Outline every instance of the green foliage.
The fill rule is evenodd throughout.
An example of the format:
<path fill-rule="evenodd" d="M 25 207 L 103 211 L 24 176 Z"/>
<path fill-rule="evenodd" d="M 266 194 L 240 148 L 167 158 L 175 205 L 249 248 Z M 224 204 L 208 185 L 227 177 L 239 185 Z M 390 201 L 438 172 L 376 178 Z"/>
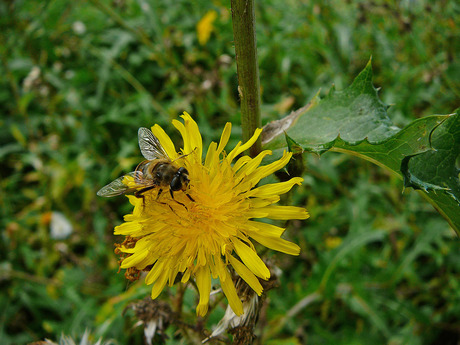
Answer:
<path fill-rule="evenodd" d="M 290 116 L 270 127 L 270 131 L 275 133 L 270 137 L 266 136 L 267 148 L 277 149 L 291 144 L 283 142 L 285 136 L 308 152 L 320 154 L 330 150 L 356 155 L 388 169 L 404 178 L 404 185 L 422 190 L 430 201 L 460 235 L 460 189 L 459 170 L 455 164 L 460 152 L 460 116 L 456 114 L 441 116 L 431 116 L 416 120 L 400 130 L 392 124 L 387 114 L 387 107 L 378 99 L 376 91 L 372 83 L 372 71 L 370 61 L 365 69 L 358 75 L 350 87 L 338 92 L 333 88 L 322 101 L 315 100 L 307 107 Z"/>
<path fill-rule="evenodd" d="M 130 298 L 142 298 L 146 292 L 126 283 L 113 254 L 113 228 L 130 209 L 124 197 L 100 201 L 95 194 L 100 187 L 133 168 L 141 158 L 136 141 L 137 128 L 160 123 L 177 141 L 178 137 L 169 122 L 185 110 L 197 119 L 206 141 L 217 140 L 226 121 L 235 124 L 230 146 L 240 139 L 237 84 L 229 7 L 225 2 L 150 1 L 96 0 L 81 2 L 20 0 L 0 3 L 0 178 L 0 337 L 2 344 L 22 344 L 47 337 L 57 340 L 62 332 L 76 337 L 88 327 L 96 337 L 114 338 L 121 344 L 143 344 L 141 329 L 132 330 L 133 314 L 121 315 Z M 291 223 L 285 235 L 300 244 L 303 252 L 297 259 L 280 254 L 273 258 L 283 271 L 280 287 L 268 293 L 268 309 L 260 316 L 260 343 L 340 344 L 361 343 L 421 344 L 452 343 L 458 339 L 460 244 L 445 221 L 417 193 L 401 193 L 401 181 L 365 161 L 332 152 L 319 158 L 306 156 L 305 184 L 292 194 L 292 204 L 306 206 L 312 215 L 308 221 Z M 458 5 L 455 1 L 350 2 L 269 0 L 257 3 L 256 13 L 264 124 L 304 105 L 320 88 L 327 89 L 333 83 L 343 90 L 372 55 L 376 85 L 385 86 L 380 96 L 384 104 L 391 104 L 387 116 L 400 128 L 418 119 L 444 119 L 425 116 L 449 113 L 458 106 L 460 69 L 455 38 L 459 36 Z M 218 14 L 210 40 L 203 47 L 198 43 L 195 26 L 208 10 L 216 10 Z M 61 212 L 73 227 L 73 232 L 65 239 L 51 238 L 49 212 Z M 407 162 L 407 183 L 416 184 L 418 179 L 439 185 L 439 181 L 413 173 L 418 164 L 415 156 Z M 187 322 L 196 323 L 193 307 L 197 295 L 190 288 L 185 297 L 184 316 Z M 208 319 L 208 329 L 218 321 L 224 310 L 220 309 Z M 169 344 L 177 344 L 174 327 L 168 328 Z"/>

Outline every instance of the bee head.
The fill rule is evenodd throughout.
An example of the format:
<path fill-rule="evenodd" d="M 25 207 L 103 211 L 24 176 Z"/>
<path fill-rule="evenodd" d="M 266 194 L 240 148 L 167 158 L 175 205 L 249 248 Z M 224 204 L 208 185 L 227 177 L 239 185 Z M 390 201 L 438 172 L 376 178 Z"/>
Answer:
<path fill-rule="evenodd" d="M 172 179 L 170 185 L 170 189 L 173 191 L 178 191 L 187 187 L 189 183 L 188 172 L 186 168 L 182 167 L 180 167 L 177 172 Z"/>

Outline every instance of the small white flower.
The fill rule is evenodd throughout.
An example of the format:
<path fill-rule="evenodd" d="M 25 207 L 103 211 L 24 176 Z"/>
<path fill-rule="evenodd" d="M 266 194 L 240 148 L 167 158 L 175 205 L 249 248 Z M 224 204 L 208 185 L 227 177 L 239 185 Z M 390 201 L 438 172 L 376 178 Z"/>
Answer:
<path fill-rule="evenodd" d="M 66 238 L 73 232 L 73 227 L 69 220 L 65 216 L 65 215 L 59 212 L 52 212 L 51 215 L 50 230 L 50 234 L 51 238 L 57 240 L 61 240 Z"/>
<path fill-rule="evenodd" d="M 208 79 L 204 81 L 201 86 L 203 90 L 208 90 L 212 88 L 212 81 Z"/>
<path fill-rule="evenodd" d="M 141 9 L 145 12 L 147 12 L 151 10 L 150 5 L 145 1 L 141 1 Z"/>
<path fill-rule="evenodd" d="M 32 88 L 35 83 L 39 78 L 41 73 L 41 69 L 37 66 L 33 66 L 31 70 L 24 80 L 23 83 L 23 87 L 24 91 L 29 92 Z"/>
<path fill-rule="evenodd" d="M 72 26 L 73 31 L 78 35 L 81 35 L 85 33 L 86 31 L 86 27 L 84 23 L 80 21 L 77 21 L 73 23 Z"/>
<path fill-rule="evenodd" d="M 66 70 L 64 74 L 64 77 L 69 80 L 73 78 L 74 78 L 75 74 L 76 73 L 72 70 Z"/>

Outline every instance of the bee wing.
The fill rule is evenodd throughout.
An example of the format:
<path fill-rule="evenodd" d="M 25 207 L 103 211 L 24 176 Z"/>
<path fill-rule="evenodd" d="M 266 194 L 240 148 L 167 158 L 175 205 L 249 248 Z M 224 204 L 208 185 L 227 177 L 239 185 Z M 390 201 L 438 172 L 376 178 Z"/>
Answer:
<path fill-rule="evenodd" d="M 161 144 L 159 140 L 153 134 L 150 129 L 144 127 L 140 127 L 138 131 L 138 135 L 139 145 L 142 155 L 148 160 L 153 160 L 161 158 L 170 159 Z"/>
<path fill-rule="evenodd" d="M 154 185 L 153 181 L 143 179 L 143 174 L 139 171 L 134 171 L 127 174 L 116 179 L 107 185 L 100 189 L 97 193 L 98 196 L 107 197 L 111 197 L 120 195 L 125 194 L 133 193 L 140 188 L 142 188 Z M 126 176 L 134 177 L 135 185 L 128 186 L 122 182 Z"/>

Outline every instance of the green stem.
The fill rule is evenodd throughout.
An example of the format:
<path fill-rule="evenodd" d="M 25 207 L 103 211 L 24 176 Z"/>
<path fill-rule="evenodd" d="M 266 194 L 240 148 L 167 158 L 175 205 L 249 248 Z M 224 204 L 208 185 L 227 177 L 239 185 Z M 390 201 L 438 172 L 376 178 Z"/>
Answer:
<path fill-rule="evenodd" d="M 256 129 L 261 127 L 260 112 L 260 107 L 261 103 L 260 96 L 260 85 L 257 58 L 254 5 L 254 0 L 231 0 L 234 39 L 237 67 L 238 81 L 239 85 L 238 89 L 241 103 L 241 110 L 242 116 L 241 120 L 243 135 L 243 140 L 246 141 L 251 137 Z M 256 156 L 261 150 L 261 143 L 260 139 L 250 148 L 249 152 L 252 157 Z"/>

